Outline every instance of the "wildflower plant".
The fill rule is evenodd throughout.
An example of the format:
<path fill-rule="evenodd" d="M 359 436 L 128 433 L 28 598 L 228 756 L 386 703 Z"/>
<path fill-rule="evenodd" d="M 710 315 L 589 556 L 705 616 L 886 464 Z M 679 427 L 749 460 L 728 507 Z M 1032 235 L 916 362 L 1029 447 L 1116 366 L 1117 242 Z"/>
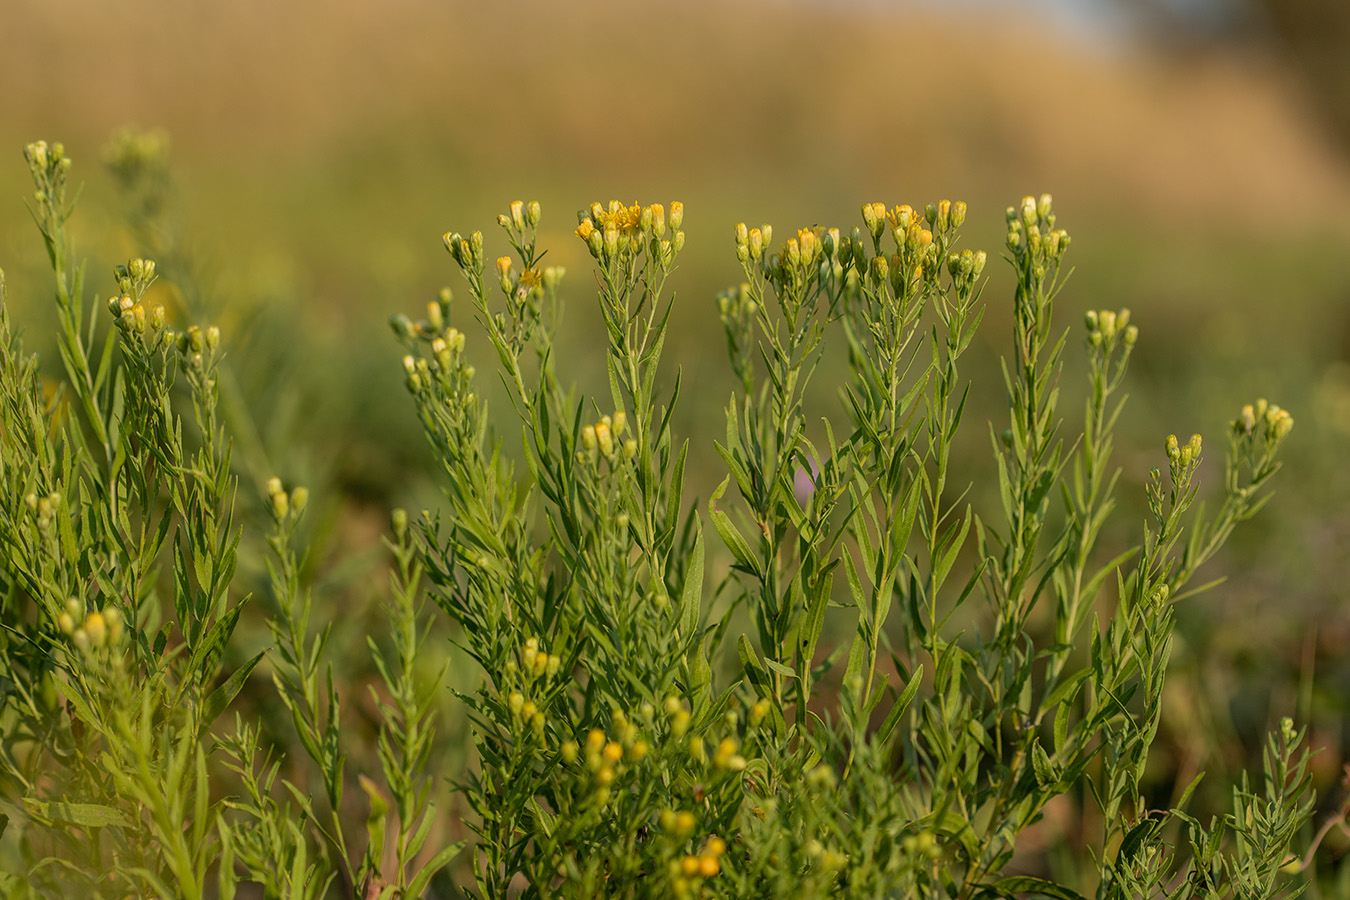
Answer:
<path fill-rule="evenodd" d="M 858 228 L 800 228 L 776 246 L 770 226 L 734 228 L 740 283 L 716 298 L 732 374 L 724 434 L 706 448 L 674 430 L 682 378 L 662 361 L 674 301 L 666 289 L 685 244 L 683 205 L 594 204 L 578 213 L 575 235 L 592 259 L 608 392 L 584 398 L 560 376 L 563 268 L 544 264 L 539 203 L 513 203 L 499 219 L 505 251 L 494 257 L 482 233 L 444 235 L 467 298 L 442 290 L 418 318 L 394 317 L 406 387 L 444 477 L 444 503 L 416 517 L 393 511 L 386 638 L 370 640 L 378 683 L 346 685 L 328 650 L 332 617 L 315 593 L 305 541 L 306 488 L 259 478 L 260 515 L 239 504 L 231 432 L 243 413 L 219 414 L 224 337 L 212 325 L 176 328 L 174 304 L 145 258 L 116 267 L 111 302 L 84 306 L 83 270 L 70 263 L 68 158 L 59 144 L 28 146 L 34 210 L 55 275 L 62 385 L 50 392 L 0 304 L 0 618 L 0 846 L 11 896 L 231 896 L 251 881 L 268 897 L 698 898 L 803 897 L 1279 897 L 1300 891 L 1300 833 L 1312 809 L 1303 733 L 1286 718 L 1267 742 L 1263 776 L 1238 783 L 1231 813 L 1205 821 L 1187 810 L 1192 783 L 1167 810 L 1148 798 L 1143 776 L 1159 723 L 1176 603 L 1195 603 L 1197 572 L 1263 503 L 1293 419 L 1265 400 L 1243 407 L 1230 426 L 1221 498 L 1210 516 L 1198 502 L 1204 441 L 1167 438 L 1144 489 L 1148 515 L 1136 546 L 1104 555 L 1098 545 L 1115 508 L 1114 428 L 1125 405 L 1120 392 L 1139 333 L 1126 310 L 1089 312 L 1079 337 L 1053 318 L 1071 242 L 1046 195 L 1008 208 L 1005 255 L 1013 274 L 1011 347 L 1002 368 L 1007 420 L 989 424 L 990 472 L 958 472 L 955 450 L 975 391 L 965 356 L 984 318 L 988 254 L 961 246 L 966 204 L 864 205 Z M 452 652 L 474 661 L 482 680 L 460 694 L 474 758 L 453 767 L 434 755 L 439 690 L 449 677 L 431 606 L 454 624 Z M 1024 850 L 1060 797 L 1083 814 L 1076 869 L 1058 872 Z M 369 772 L 354 763 L 349 687 L 369 692 L 376 725 Z M 848 350 L 837 407 L 817 408 L 808 389 L 831 342 Z M 690 453 L 716 452 L 727 474 L 702 503 L 685 495 Z M 142 149 L 118 144 L 143 225 L 160 214 L 160 197 L 130 167 Z M 254 697 L 262 676 L 291 730 L 290 745 L 270 738 Z M 519 430 L 491 426 L 482 369 L 494 368 Z M 1081 361 L 1087 372 L 1082 422 L 1060 410 L 1061 378 Z M 241 588 L 240 554 L 266 555 L 267 596 L 251 602 Z M 267 647 L 239 657 L 234 633 L 246 614 L 266 620 Z M 462 843 L 436 785 L 452 782 L 473 840 Z"/>
<path fill-rule="evenodd" d="M 483 666 L 483 687 L 467 696 L 482 764 L 461 786 L 478 817 L 473 883 L 480 896 L 900 896 L 1276 896 L 1294 836 L 1311 811 L 1301 735 L 1286 722 L 1269 747 L 1265 788 L 1238 790 L 1232 817 L 1204 825 L 1183 812 L 1152 810 L 1139 785 L 1158 724 L 1175 604 L 1190 596 L 1192 575 L 1259 506 L 1292 418 L 1264 401 L 1244 408 L 1232 425 L 1223 500 L 1212 520 L 1193 509 L 1203 442 L 1166 440 L 1166 469 L 1151 472 L 1142 544 L 1102 562 L 1095 546 L 1113 508 L 1112 431 L 1124 405 L 1119 392 L 1138 333 L 1126 310 L 1088 313 L 1085 340 L 1088 388 L 1081 433 L 1068 433 L 1058 406 L 1068 336 L 1052 320 L 1070 243 L 1046 195 L 1007 210 L 1007 256 L 1015 275 L 1012 356 L 1004 362 L 1008 426 L 992 428 L 998 508 L 982 515 L 950 464 L 971 388 L 959 364 L 982 320 L 985 253 L 958 247 L 966 204 L 864 205 L 859 229 L 804 228 L 773 250 L 771 227 L 735 226 L 734 244 L 745 282 L 717 297 L 737 392 L 728 403 L 726 439 L 714 445 L 729 470 L 702 513 L 681 511 L 688 444 L 670 433 L 679 371 L 661 395 L 657 371 L 672 301 L 661 293 L 683 241 L 681 207 L 595 204 L 579 213 L 577 233 L 594 261 L 610 391 L 603 402 L 579 400 L 559 385 L 554 335 L 562 270 L 540 266 L 538 205 L 517 203 L 498 220 L 515 255 L 487 266 L 483 235 L 445 235 L 522 426 L 527 474 L 518 476 L 486 424 L 484 404 L 445 290 L 419 322 L 396 316 L 409 389 L 448 477 L 449 510 L 425 517 L 419 531 L 436 601 L 461 627 L 462 647 Z M 1082 848 L 1095 861 L 1080 885 L 1012 873 L 1018 837 L 1066 792 L 1094 805 L 1104 825 Z M 849 348 L 841 416 L 807 414 L 806 390 L 831 334 Z M 717 606 L 703 601 L 705 515 L 732 558 Z M 856 616 L 851 641 L 822 648 L 827 618 L 841 606 Z M 737 678 L 717 684 L 709 663 L 734 646 Z M 839 669 L 838 705 L 821 687 Z M 751 630 L 730 638 L 741 608 Z"/>
<path fill-rule="evenodd" d="M 421 856 L 433 818 L 425 774 L 429 721 L 426 688 L 410 671 L 421 634 L 417 587 L 420 572 L 403 535 L 390 544 L 397 563 L 390 606 L 396 660 L 377 659 L 391 700 L 382 707 L 381 778 L 399 807 L 393 864 L 384 856 L 383 788 L 368 778 L 372 809 L 365 855 L 347 844 L 340 818 L 344 755 L 334 680 L 319 690 L 323 633 L 311 634 L 309 601 L 292 540 L 308 491 L 269 483 L 276 656 L 273 678 L 314 763 L 329 806 L 316 812 L 307 792 L 279 775 L 255 723 L 239 719 L 228 736 L 218 722 L 263 660 L 265 649 L 228 664 L 231 639 L 248 604 L 234 583 L 246 525 L 236 515 L 238 480 L 231 467 L 231 441 L 219 416 L 218 366 L 225 350 L 216 326 L 173 327 L 150 260 L 137 258 L 116 267 L 106 313 L 84 297 L 84 268 L 71 263 L 69 157 L 61 145 L 36 142 L 24 151 L 35 188 L 31 205 L 54 275 L 62 383 L 52 391 L 11 323 L 0 274 L 0 540 L 2 601 L 0 639 L 0 835 L 7 834 L 4 888 L 12 896 L 232 896 L 240 878 L 263 883 L 270 897 L 322 897 L 333 882 L 376 888 L 370 896 L 416 896 L 458 848 Z"/>

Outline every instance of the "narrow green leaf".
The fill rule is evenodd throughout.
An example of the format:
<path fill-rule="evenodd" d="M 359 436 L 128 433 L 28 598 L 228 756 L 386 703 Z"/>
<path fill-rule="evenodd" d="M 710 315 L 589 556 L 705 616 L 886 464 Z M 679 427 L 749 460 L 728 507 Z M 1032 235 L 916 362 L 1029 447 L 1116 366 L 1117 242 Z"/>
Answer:
<path fill-rule="evenodd" d="M 405 896 L 412 898 L 421 897 L 430 881 L 436 874 L 447 866 L 463 849 L 466 845 L 466 841 L 460 841 L 445 847 L 427 862 L 409 884 Z"/>
<path fill-rule="evenodd" d="M 24 798 L 23 803 L 25 810 L 34 816 L 60 823 L 88 827 L 105 827 L 110 826 L 129 827 L 131 823 L 122 812 L 112 807 L 100 804 L 55 802 L 41 801 L 34 798 Z"/>
<path fill-rule="evenodd" d="M 721 498 L 730 482 L 729 475 L 713 493 L 709 502 L 709 513 L 720 536 L 743 570 L 757 578 L 761 577 L 759 562 L 754 556 L 749 545 L 733 524 L 728 516 L 716 508 L 716 503 Z"/>
<path fill-rule="evenodd" d="M 1086 900 L 1083 895 L 1055 883 L 1031 876 L 1017 876 L 1002 879 L 992 884 L 982 886 L 976 897 L 991 898 L 1008 898 L 1012 900 L 1020 895 L 1031 895 L 1052 898 L 1056 900 Z"/>
<path fill-rule="evenodd" d="M 924 667 L 921 663 L 916 669 L 892 707 L 877 733 L 878 738 L 883 742 L 887 740 L 917 693 L 924 673 Z"/>
<path fill-rule="evenodd" d="M 247 679 L 267 651 L 263 650 L 258 652 L 253 658 L 234 670 L 228 678 L 208 696 L 203 707 L 201 733 L 203 734 L 228 706 L 241 690 Z"/>
<path fill-rule="evenodd" d="M 701 608 L 701 598 L 703 589 L 705 548 L 701 524 L 696 519 L 696 536 L 694 546 L 688 562 L 680 601 L 679 636 L 683 639 L 689 639 L 697 629 Z"/>

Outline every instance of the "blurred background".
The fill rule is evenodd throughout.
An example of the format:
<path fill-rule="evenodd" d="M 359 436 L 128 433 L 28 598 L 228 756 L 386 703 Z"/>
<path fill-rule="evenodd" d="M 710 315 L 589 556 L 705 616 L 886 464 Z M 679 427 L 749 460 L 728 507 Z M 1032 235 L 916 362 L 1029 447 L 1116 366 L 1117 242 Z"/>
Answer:
<path fill-rule="evenodd" d="M 1063 326 L 1078 328 L 1084 310 L 1129 306 L 1141 332 L 1116 459 L 1123 468 L 1118 544 L 1139 535 L 1141 486 L 1168 433 L 1207 437 L 1209 484 L 1219 486 L 1223 428 L 1243 404 L 1267 396 L 1297 419 L 1275 499 L 1205 575 L 1228 581 L 1184 605 L 1155 774 L 1161 803 L 1174 782 L 1208 769 L 1216 807 L 1233 772 L 1256 759 L 1265 730 L 1290 713 L 1310 726 L 1323 808 L 1340 804 L 1350 686 L 1350 465 L 1350 5 L 1341 0 L 871 0 L 687 0 L 683 3 L 417 0 L 187 0 L 6 0 L 0 7 L 0 255 L 11 303 L 38 348 L 54 322 L 42 246 L 23 204 L 31 189 L 20 148 L 35 138 L 64 141 L 85 188 L 75 223 L 93 292 L 108 296 L 112 265 L 133 255 L 169 255 L 180 306 L 221 322 L 230 348 L 234 394 L 252 423 L 236 440 L 246 495 L 273 473 L 315 489 L 317 556 L 350 560 L 323 588 L 337 596 L 379 592 L 377 536 L 392 505 L 434 506 L 433 470 L 401 382 L 400 354 L 384 323 L 392 312 L 416 312 L 457 274 L 440 241 L 442 232 L 484 230 L 492 256 L 507 249 L 492 223 L 512 199 L 541 200 L 550 262 L 569 268 L 564 361 L 584 385 L 598 385 L 600 322 L 573 211 L 595 200 L 684 201 L 688 245 L 673 283 L 677 298 L 666 362 L 685 367 L 684 433 L 717 434 L 730 383 L 713 295 L 741 279 L 730 236 L 734 222 L 853 227 L 862 201 L 920 204 L 945 197 L 970 203 L 964 246 L 1001 252 L 1004 208 L 1028 193 L 1052 192 L 1076 270 L 1058 305 Z M 972 350 L 971 481 L 986 485 L 994 471 L 983 423 L 1006 415 L 996 360 L 1006 349 L 1011 273 L 991 264 L 982 342 Z M 171 147 L 168 192 L 148 209 L 99 163 L 113 135 L 132 125 Z M 1071 338 L 1062 410 L 1071 428 L 1080 417 L 1081 349 Z M 835 411 L 835 382 L 826 367 L 812 396 L 821 413 Z M 707 445 L 693 486 L 704 498 L 719 464 Z"/>

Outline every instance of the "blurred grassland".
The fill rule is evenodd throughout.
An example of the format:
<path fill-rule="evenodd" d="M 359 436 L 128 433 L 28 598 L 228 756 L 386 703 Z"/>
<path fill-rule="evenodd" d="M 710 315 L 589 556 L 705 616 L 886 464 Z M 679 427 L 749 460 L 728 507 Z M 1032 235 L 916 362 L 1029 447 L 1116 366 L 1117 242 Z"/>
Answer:
<path fill-rule="evenodd" d="M 1077 269 L 1060 301 L 1061 323 L 1077 328 L 1083 309 L 1131 307 L 1141 332 L 1117 454 L 1126 527 L 1138 527 L 1140 486 L 1169 432 L 1205 434 L 1212 481 L 1221 478 L 1222 429 L 1242 403 L 1267 395 L 1298 420 L 1275 500 L 1210 574 L 1233 579 L 1185 608 L 1162 752 L 1175 769 L 1242 762 L 1265 727 L 1293 709 L 1312 724 L 1324 788 L 1333 782 L 1350 746 L 1343 715 L 1350 692 L 1350 613 L 1343 586 L 1350 583 L 1350 484 L 1343 453 L 1350 422 L 1350 162 L 1336 155 L 1277 64 L 1259 55 L 1164 56 L 1139 47 L 1074 45 L 1044 22 L 877 4 L 693 0 L 685 3 L 414 0 L 232 0 L 223 3 L 68 0 L 6 0 L 0 11 L 0 257 L 13 303 L 38 336 L 51 316 L 40 244 L 21 202 L 29 190 L 19 148 L 30 139 L 64 140 L 87 187 L 76 222 L 94 290 L 106 296 L 111 265 L 141 251 L 128 240 L 112 184 L 95 162 L 109 135 L 127 123 L 167 129 L 181 186 L 184 224 L 271 463 L 284 475 L 348 500 L 328 521 L 336 554 L 368 544 L 390 503 L 429 504 L 427 459 L 384 322 L 393 311 L 417 312 L 439 287 L 459 280 L 439 240 L 443 231 L 483 229 L 492 255 L 506 250 L 492 223 L 511 199 L 540 199 L 550 262 L 569 268 L 563 362 L 598 388 L 600 329 L 572 211 L 594 200 L 684 201 L 687 238 L 666 362 L 684 366 L 682 432 L 718 436 L 730 383 L 712 296 L 740 278 L 730 238 L 733 222 L 772 222 L 779 237 L 808 224 L 854 226 L 861 201 L 917 204 L 948 196 L 971 204 L 964 246 L 1001 251 L 1004 207 L 1028 192 L 1052 191 Z M 984 421 L 1004 421 L 997 357 L 1005 352 L 1011 278 L 992 264 L 982 342 L 973 351 L 969 478 L 992 477 Z M 1080 418 L 1078 336 L 1067 350 L 1066 428 Z M 706 498 L 718 462 L 707 451 L 690 487 Z M 833 410 L 836 382 L 826 365 L 811 402 Z"/>

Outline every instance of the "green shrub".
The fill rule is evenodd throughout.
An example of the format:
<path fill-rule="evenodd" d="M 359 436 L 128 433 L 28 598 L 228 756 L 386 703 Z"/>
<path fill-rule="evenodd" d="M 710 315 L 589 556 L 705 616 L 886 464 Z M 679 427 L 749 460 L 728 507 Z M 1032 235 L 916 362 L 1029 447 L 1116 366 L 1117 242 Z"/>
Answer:
<path fill-rule="evenodd" d="M 445 235 L 491 355 L 474 354 L 447 289 L 418 321 L 395 317 L 409 394 L 444 472 L 445 505 L 414 519 L 394 511 L 388 644 L 375 643 L 378 773 L 347 770 L 354 733 L 341 720 L 345 685 L 324 655 L 331 623 L 316 620 L 298 527 L 309 493 L 273 478 L 263 489 L 270 524 L 237 516 L 229 437 L 217 414 L 222 339 L 215 327 L 174 328 L 150 294 L 155 264 L 139 259 L 117 268 L 110 330 L 83 304 L 83 273 L 69 262 L 67 158 L 59 145 L 31 144 L 26 154 L 37 187 L 34 210 L 55 274 L 63 386 L 49 394 L 0 305 L 4 631 L 0 633 L 6 888 L 11 895 L 233 896 L 240 882 L 257 882 L 265 896 L 702 897 L 1277 897 L 1300 889 L 1294 846 L 1312 809 L 1300 732 L 1287 719 L 1269 741 L 1263 778 L 1234 788 L 1232 814 L 1207 822 L 1151 803 L 1139 787 L 1159 719 L 1175 604 L 1193 601 L 1195 572 L 1260 505 L 1292 418 L 1264 400 L 1243 408 L 1230 427 L 1222 495 L 1212 516 L 1196 503 L 1202 440 L 1169 438 L 1147 485 L 1148 521 L 1139 544 L 1103 559 L 1096 542 L 1113 508 L 1112 429 L 1124 405 L 1118 393 L 1138 332 L 1126 311 L 1089 313 L 1083 346 L 1089 387 L 1080 432 L 1057 409 L 1068 336 L 1051 322 L 1069 240 L 1044 196 L 1007 210 L 1007 257 L 1015 273 L 1012 350 L 1003 367 L 1010 420 L 991 429 L 998 507 L 978 514 L 970 478 L 949 467 L 970 388 L 958 366 L 982 321 L 985 254 L 957 248 L 965 204 L 863 208 L 863 228 L 801 230 L 773 251 L 771 228 L 735 228 L 744 283 L 717 298 L 735 383 L 718 452 L 729 474 L 704 506 L 686 501 L 683 480 L 691 443 L 671 430 L 682 380 L 659 369 L 671 305 L 664 288 L 684 243 L 682 206 L 592 205 L 576 230 L 595 262 L 609 396 L 583 399 L 561 377 L 554 345 L 563 270 L 542 265 L 538 204 L 515 203 L 499 220 L 512 253 L 489 264 L 481 233 Z M 455 647 L 481 669 L 481 686 L 463 694 L 476 757 L 465 770 L 441 768 L 431 752 L 444 652 L 429 636 L 426 596 L 455 624 Z M 226 651 L 247 606 L 235 583 L 239 555 L 260 529 L 269 552 L 271 648 L 228 667 Z M 256 670 L 268 670 L 320 791 L 291 778 L 251 712 L 220 721 Z M 1047 871 L 1016 844 L 1061 796 L 1098 814 L 1073 849 L 1081 861 L 1071 880 Z M 806 411 L 804 393 L 829 340 L 846 344 L 849 368 L 838 411 Z M 456 890 L 445 868 L 462 848 L 432 797 L 439 777 L 458 786 L 475 836 Z M 494 356 L 524 447 L 489 429 L 479 366 Z M 349 780 L 364 793 L 365 829 L 342 811 Z"/>

